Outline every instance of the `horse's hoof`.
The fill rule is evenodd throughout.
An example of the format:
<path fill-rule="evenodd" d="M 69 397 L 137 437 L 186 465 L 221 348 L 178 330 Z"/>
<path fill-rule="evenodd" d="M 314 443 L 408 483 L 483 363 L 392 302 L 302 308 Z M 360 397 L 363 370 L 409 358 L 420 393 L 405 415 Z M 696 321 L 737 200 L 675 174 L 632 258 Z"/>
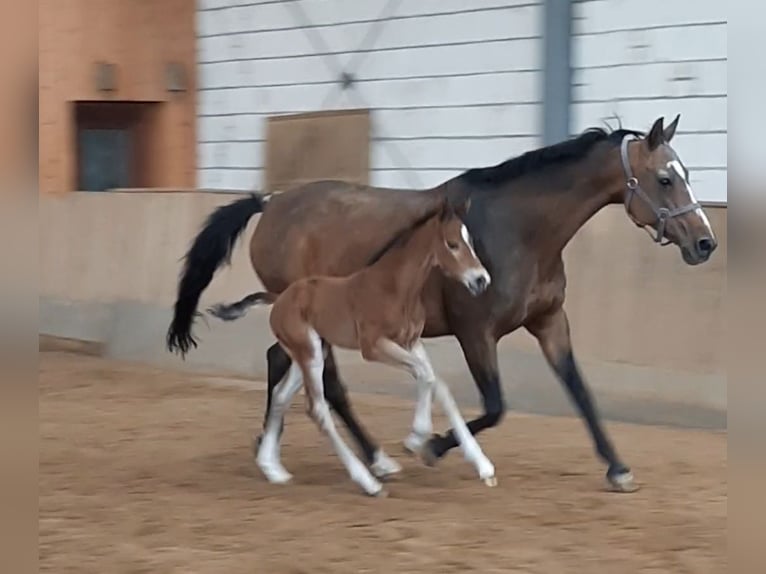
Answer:
<path fill-rule="evenodd" d="M 632 493 L 638 491 L 640 487 L 636 483 L 633 474 L 628 470 L 625 471 L 612 473 L 607 473 L 607 484 L 610 491 L 621 493 Z"/>
<path fill-rule="evenodd" d="M 388 492 L 386 489 L 382 488 L 381 489 L 375 492 L 370 494 L 371 497 L 376 498 L 382 499 L 388 497 Z"/>
<path fill-rule="evenodd" d="M 427 466 L 434 467 L 439 462 L 439 458 L 434 451 L 433 446 L 430 440 L 420 448 L 420 460 Z"/>

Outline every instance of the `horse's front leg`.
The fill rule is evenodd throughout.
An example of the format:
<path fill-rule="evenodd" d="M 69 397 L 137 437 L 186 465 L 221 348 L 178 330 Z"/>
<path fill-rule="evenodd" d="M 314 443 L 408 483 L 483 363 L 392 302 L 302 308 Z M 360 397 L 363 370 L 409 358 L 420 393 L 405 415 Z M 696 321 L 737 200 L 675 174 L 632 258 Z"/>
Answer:
<path fill-rule="evenodd" d="M 485 413 L 481 416 L 468 422 L 467 426 L 471 433 L 475 435 L 488 428 L 496 426 L 502 419 L 505 409 L 497 359 L 497 343 L 494 337 L 488 333 L 477 333 L 472 332 L 458 334 L 458 338 L 471 374 L 480 390 Z M 430 454 L 431 459 L 434 463 L 459 444 L 454 428 L 443 435 L 433 435 L 424 447 Z"/>
<path fill-rule="evenodd" d="M 572 349 L 568 319 L 563 308 L 558 308 L 545 316 L 536 320 L 534 324 L 526 326 L 530 333 L 537 338 L 543 353 L 575 404 L 586 423 L 591 434 L 598 454 L 608 464 L 607 479 L 613 489 L 622 492 L 632 492 L 638 489 L 630 469 L 621 461 L 604 429 L 594 401 L 583 379 L 575 360 Z"/>

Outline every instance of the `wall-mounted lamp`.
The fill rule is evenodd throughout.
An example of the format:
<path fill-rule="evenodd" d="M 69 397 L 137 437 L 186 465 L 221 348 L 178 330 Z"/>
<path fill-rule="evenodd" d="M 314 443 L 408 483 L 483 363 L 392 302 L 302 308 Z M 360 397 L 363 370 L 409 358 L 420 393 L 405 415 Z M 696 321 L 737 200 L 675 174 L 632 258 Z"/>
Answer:
<path fill-rule="evenodd" d="M 116 82 L 116 67 L 114 63 L 100 62 L 95 62 L 95 73 L 94 78 L 96 90 L 100 92 L 112 92 L 117 89 Z"/>
<path fill-rule="evenodd" d="M 184 67 L 181 63 L 175 62 L 166 63 L 165 70 L 165 84 L 167 92 L 185 92 L 187 89 L 187 80 Z"/>

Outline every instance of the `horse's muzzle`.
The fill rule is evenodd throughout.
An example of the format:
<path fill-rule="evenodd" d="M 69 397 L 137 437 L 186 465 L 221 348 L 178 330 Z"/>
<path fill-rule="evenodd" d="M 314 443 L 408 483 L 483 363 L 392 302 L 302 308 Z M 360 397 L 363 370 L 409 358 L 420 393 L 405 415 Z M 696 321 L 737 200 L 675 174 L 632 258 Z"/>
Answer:
<path fill-rule="evenodd" d="M 698 265 L 707 262 L 718 245 L 716 239 L 712 237 L 700 237 L 690 247 L 681 247 L 682 256 L 685 262 L 689 265 Z"/>

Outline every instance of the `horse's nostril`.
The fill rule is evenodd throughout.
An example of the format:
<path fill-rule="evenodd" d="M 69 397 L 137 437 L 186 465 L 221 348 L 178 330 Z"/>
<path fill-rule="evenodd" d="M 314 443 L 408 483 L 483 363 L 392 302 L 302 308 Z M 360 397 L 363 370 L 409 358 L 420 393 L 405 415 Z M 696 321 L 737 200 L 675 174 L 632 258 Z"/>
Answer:
<path fill-rule="evenodd" d="M 699 254 L 704 255 L 710 255 L 716 247 L 715 241 L 712 238 L 704 237 L 697 240 L 697 249 Z"/>
<path fill-rule="evenodd" d="M 487 281 L 485 277 L 483 276 L 479 276 L 476 280 L 476 285 L 477 287 L 480 291 L 485 289 L 487 285 Z"/>

